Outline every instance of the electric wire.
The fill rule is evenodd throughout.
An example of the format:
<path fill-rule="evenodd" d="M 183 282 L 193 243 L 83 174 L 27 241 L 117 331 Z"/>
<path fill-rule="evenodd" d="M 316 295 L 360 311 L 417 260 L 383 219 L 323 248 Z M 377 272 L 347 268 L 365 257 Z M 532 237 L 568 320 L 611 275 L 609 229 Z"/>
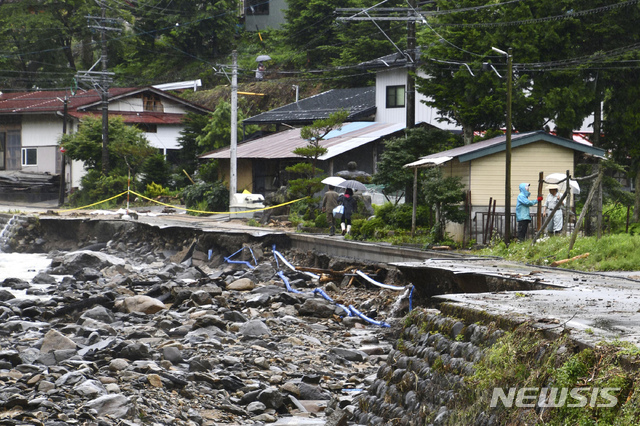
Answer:
<path fill-rule="evenodd" d="M 519 25 L 528 25 L 551 21 L 556 21 L 589 15 L 617 9 L 637 4 L 640 0 L 629 0 L 624 2 L 600 7 L 583 11 L 573 12 L 568 12 L 562 15 L 558 15 L 546 17 L 514 21 L 502 22 L 472 23 L 434 23 L 433 26 L 444 27 L 468 27 L 472 28 L 485 27 L 501 27 Z"/>

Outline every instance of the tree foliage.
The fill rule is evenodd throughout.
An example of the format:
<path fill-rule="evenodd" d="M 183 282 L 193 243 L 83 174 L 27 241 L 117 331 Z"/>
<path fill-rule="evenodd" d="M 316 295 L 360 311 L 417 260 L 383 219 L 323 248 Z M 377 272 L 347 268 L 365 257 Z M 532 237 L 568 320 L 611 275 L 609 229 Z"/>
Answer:
<path fill-rule="evenodd" d="M 110 117 L 109 122 L 109 169 L 115 174 L 126 175 L 130 172 L 135 175 L 147 158 L 156 153 L 156 149 L 151 146 L 145 136 L 143 131 L 135 127 L 125 125 L 122 117 Z M 87 117 L 80 124 L 76 133 L 63 135 L 61 139 L 61 145 L 66 150 L 66 154 L 70 159 L 83 162 L 86 169 L 102 169 L 102 118 Z"/>
<path fill-rule="evenodd" d="M 432 208 L 435 215 L 435 224 L 431 231 L 435 242 L 444 241 L 446 224 L 448 222 L 463 223 L 468 214 L 461 208 L 461 204 L 464 200 L 465 193 L 463 184 L 460 177 L 443 177 L 441 169 L 437 167 L 425 170 L 422 175 L 423 186 L 422 187 L 422 194 L 425 204 Z"/>
<path fill-rule="evenodd" d="M 308 142 L 306 146 L 293 149 L 294 154 L 305 158 L 306 161 L 295 164 L 284 169 L 291 174 L 300 177 L 289 181 L 290 189 L 292 194 L 309 197 L 322 189 L 323 185 L 321 182 L 323 170 L 317 166 L 318 158 L 328 151 L 321 143 L 330 131 L 334 129 L 340 129 L 344 121 L 348 116 L 348 111 L 338 111 L 330 114 L 328 118 L 314 121 L 311 126 L 306 126 L 301 129 L 301 137 Z"/>
<path fill-rule="evenodd" d="M 109 167 L 110 173 L 107 179 L 103 179 L 94 172 L 102 170 L 102 118 L 87 117 L 80 124 L 76 133 L 63 135 L 59 144 L 66 150 L 65 154 L 69 159 L 83 162 L 85 169 L 91 172 L 83 178 L 81 192 L 84 193 L 76 198 L 86 201 L 97 201 L 102 197 L 107 198 L 116 194 L 102 191 L 109 191 L 127 181 L 129 174 L 135 188 L 137 173 L 141 171 L 143 164 L 157 153 L 156 149 L 151 146 L 141 130 L 134 127 L 125 125 L 121 117 L 112 117 L 109 121 Z"/>
<path fill-rule="evenodd" d="M 231 133 L 231 103 L 224 101 L 220 101 L 216 107 L 215 111 L 209 115 L 209 118 L 206 124 L 195 138 L 200 153 L 204 153 L 216 149 L 230 145 Z M 245 117 L 240 107 L 237 112 L 237 135 L 242 135 L 243 128 L 241 123 Z M 250 133 L 256 130 L 258 126 L 246 126 L 245 131 Z"/>
<path fill-rule="evenodd" d="M 385 144 L 385 149 L 380 158 L 377 171 L 373 178 L 373 182 L 384 186 L 384 193 L 388 194 L 398 191 L 405 191 L 405 195 L 412 194 L 413 180 L 413 170 L 402 166 L 417 160 L 421 157 L 453 148 L 462 144 L 461 138 L 447 131 L 418 127 L 408 131 L 406 136 L 389 140 Z"/>

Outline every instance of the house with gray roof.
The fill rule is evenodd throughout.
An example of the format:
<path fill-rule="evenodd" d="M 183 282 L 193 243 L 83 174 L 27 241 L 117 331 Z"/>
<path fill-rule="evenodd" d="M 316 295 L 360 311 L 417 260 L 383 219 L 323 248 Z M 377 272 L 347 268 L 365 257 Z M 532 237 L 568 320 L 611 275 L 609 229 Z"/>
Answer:
<path fill-rule="evenodd" d="M 342 110 L 348 111 L 349 115 L 345 121 L 349 122 L 358 121 L 373 121 L 376 109 L 375 100 L 375 87 L 364 87 L 361 88 L 333 89 L 260 114 L 243 120 L 243 125 L 276 125 L 276 131 L 286 128 L 307 126 L 320 119 L 327 119 L 331 113 Z"/>

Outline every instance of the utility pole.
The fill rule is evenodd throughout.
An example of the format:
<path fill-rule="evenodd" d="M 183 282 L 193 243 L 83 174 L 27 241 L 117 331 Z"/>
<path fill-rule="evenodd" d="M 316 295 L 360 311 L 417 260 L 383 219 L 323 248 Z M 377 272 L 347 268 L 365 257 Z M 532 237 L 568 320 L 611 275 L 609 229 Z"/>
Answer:
<path fill-rule="evenodd" d="M 507 94 L 506 117 L 506 143 L 505 166 L 505 243 L 508 248 L 510 243 L 511 233 L 510 227 L 511 223 L 511 159 L 512 155 L 511 150 L 512 122 L 512 76 L 513 72 L 512 59 L 512 48 L 508 48 L 508 53 L 492 46 L 492 50 L 507 57 Z"/>
<path fill-rule="evenodd" d="M 102 172 L 104 176 L 108 176 L 109 170 L 108 136 L 108 91 L 109 87 L 105 73 L 107 70 L 108 61 L 107 52 L 106 29 L 102 28 L 101 33 L 101 48 L 102 84 L 101 103 L 102 113 Z M 101 10 L 101 21 L 105 23 L 106 17 L 106 9 L 104 0 L 100 2 Z"/>
<path fill-rule="evenodd" d="M 230 180 L 229 184 L 230 200 L 230 206 L 232 203 L 237 190 L 237 97 L 238 93 L 237 80 L 237 73 L 238 69 L 237 64 L 237 52 L 235 49 L 232 53 L 232 71 L 231 94 L 231 127 L 230 131 L 231 133 L 230 156 Z"/>
<path fill-rule="evenodd" d="M 111 76 L 115 74 L 107 71 L 108 63 L 107 40 L 107 31 L 116 31 L 120 33 L 121 29 L 112 25 L 119 24 L 120 20 L 106 17 L 106 4 L 105 0 L 95 0 L 101 6 L 101 16 L 85 16 L 93 24 L 88 27 L 101 33 L 101 58 L 87 71 L 81 72 L 76 76 L 79 81 L 85 81 L 90 82 L 94 89 L 100 93 L 101 97 L 102 121 L 102 171 L 103 175 L 107 176 L 109 171 L 108 136 L 108 112 L 109 86 L 112 81 Z M 102 71 L 92 71 L 99 61 L 100 62 Z"/>
<path fill-rule="evenodd" d="M 63 205 L 64 203 L 66 191 L 65 172 L 66 174 L 65 168 L 66 164 L 65 155 L 65 151 L 61 149 L 60 179 L 59 186 L 60 184 L 59 193 L 59 207 Z M 64 99 L 63 116 L 63 126 L 62 131 L 63 135 L 67 135 L 68 102 L 68 98 L 66 95 Z"/>
<path fill-rule="evenodd" d="M 505 184 L 505 216 L 506 220 L 505 225 L 505 243 L 507 247 L 509 246 L 511 233 L 510 234 L 511 214 L 511 160 L 512 154 L 511 150 L 512 122 L 512 56 L 512 49 L 509 47 L 507 57 L 507 66 L 508 70 L 507 83 L 507 106 L 506 129 L 506 135 Z"/>
<path fill-rule="evenodd" d="M 372 21 L 376 26 L 394 46 L 405 58 L 407 62 L 407 74 L 405 90 L 406 98 L 406 103 L 405 107 L 406 115 L 406 128 L 413 128 L 415 125 L 415 79 L 414 75 L 416 70 L 416 20 L 420 20 L 426 22 L 421 12 L 417 10 L 417 0 L 407 0 L 409 8 L 385 8 L 375 7 L 365 8 L 339 8 L 335 11 L 339 13 L 354 13 L 354 15 L 347 17 L 341 17 L 335 18 L 339 21 Z M 403 53 L 398 47 L 375 21 L 407 21 L 407 49 Z M 395 16 L 380 16 L 379 13 L 395 14 Z M 406 16 L 398 16 L 399 13 L 406 13 Z"/>
<path fill-rule="evenodd" d="M 406 84 L 406 128 L 409 129 L 415 127 L 415 79 L 414 75 L 416 70 L 416 25 L 415 20 L 407 20 L 407 52 L 408 66 Z M 416 6 L 417 8 L 416 0 L 408 0 L 408 5 L 412 9 L 407 12 L 409 17 L 414 16 Z"/>

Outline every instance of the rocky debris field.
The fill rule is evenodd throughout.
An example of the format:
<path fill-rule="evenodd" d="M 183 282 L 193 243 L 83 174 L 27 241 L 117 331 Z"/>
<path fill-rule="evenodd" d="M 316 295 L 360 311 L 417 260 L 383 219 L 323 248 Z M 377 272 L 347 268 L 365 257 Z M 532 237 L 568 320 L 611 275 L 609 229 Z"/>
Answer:
<path fill-rule="evenodd" d="M 284 268 L 268 250 L 252 254 L 255 262 L 196 266 L 188 260 L 178 264 L 158 256 L 138 255 L 108 244 L 89 250 L 50 253 L 51 267 L 38 273 L 30 282 L 6 277 L 0 284 L 0 425 L 219 425 L 272 424 L 341 425 L 354 424 L 358 393 L 373 383 L 378 369 L 392 348 L 399 321 L 392 312 L 399 292 L 381 289 L 349 276 L 329 281 Z M 347 316 L 342 306 L 352 305 L 369 318 L 391 325 L 383 328 L 356 316 Z M 29 297 L 15 298 L 14 292 L 25 288 Z M 325 299 L 316 289 L 321 288 L 332 301 Z M 282 276 L 295 291 L 288 292 Z"/>

